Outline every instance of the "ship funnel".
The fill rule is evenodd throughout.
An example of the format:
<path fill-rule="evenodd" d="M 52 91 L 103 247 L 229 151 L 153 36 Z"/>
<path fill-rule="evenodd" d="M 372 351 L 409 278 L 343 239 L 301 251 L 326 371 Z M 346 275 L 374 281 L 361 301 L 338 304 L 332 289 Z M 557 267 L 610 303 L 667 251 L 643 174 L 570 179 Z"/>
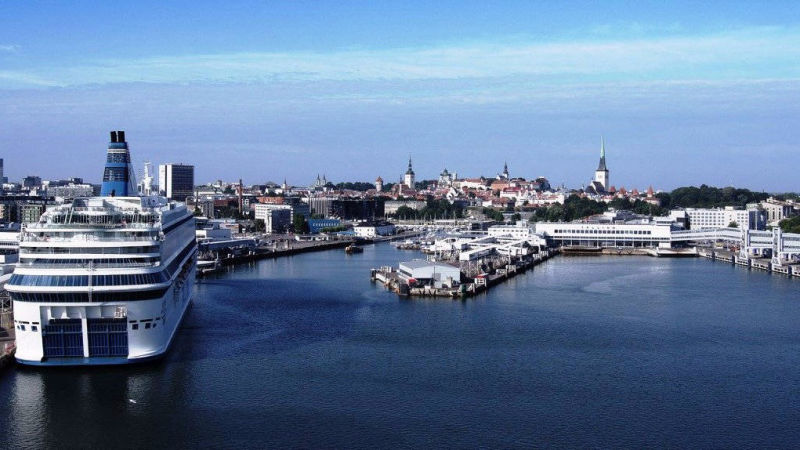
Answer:
<path fill-rule="evenodd" d="M 135 173 L 133 169 L 127 143 L 125 141 L 125 135 L 124 131 L 119 130 L 110 132 L 111 143 L 109 143 L 101 188 L 101 196 L 116 196 L 125 197 L 137 194 L 135 177 Z"/>

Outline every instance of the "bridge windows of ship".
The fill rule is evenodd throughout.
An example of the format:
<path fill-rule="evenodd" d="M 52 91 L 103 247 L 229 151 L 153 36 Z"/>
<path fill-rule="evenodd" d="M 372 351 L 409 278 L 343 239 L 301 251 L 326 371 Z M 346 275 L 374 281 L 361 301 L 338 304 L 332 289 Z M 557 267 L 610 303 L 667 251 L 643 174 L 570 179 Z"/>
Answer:
<path fill-rule="evenodd" d="M 51 287 L 83 287 L 89 285 L 89 275 L 39 275 L 13 274 L 8 283 L 9 285 L 20 286 Z M 106 275 L 92 275 L 92 285 L 97 287 L 114 286 L 140 285 L 159 284 L 168 281 L 168 275 L 163 271 L 153 273 L 128 274 Z"/>
<path fill-rule="evenodd" d="M 66 259 L 32 258 L 21 257 L 20 260 L 20 265 L 25 266 L 29 266 L 46 267 L 51 266 L 55 268 L 88 268 L 91 263 L 95 269 L 106 268 L 151 267 L 157 265 L 160 259 L 156 257 L 132 258 L 108 258 L 86 259 L 76 259 L 70 258 Z"/>
<path fill-rule="evenodd" d="M 155 300 L 163 297 L 168 288 L 161 288 L 161 289 L 124 292 L 96 292 L 92 293 L 91 298 L 87 292 L 63 293 L 25 293 L 11 292 L 10 296 L 13 301 L 26 302 L 51 303 L 64 303 L 117 302 Z"/>
<path fill-rule="evenodd" d="M 20 246 L 20 255 L 31 254 L 138 254 L 145 253 L 158 254 L 160 250 L 159 246 L 137 246 L 115 247 L 28 247 Z"/>
<path fill-rule="evenodd" d="M 194 215 L 189 215 L 185 217 L 167 225 L 163 229 L 163 233 L 166 234 L 178 227 L 189 222 L 194 219 Z M 194 224 L 191 229 L 194 231 Z"/>

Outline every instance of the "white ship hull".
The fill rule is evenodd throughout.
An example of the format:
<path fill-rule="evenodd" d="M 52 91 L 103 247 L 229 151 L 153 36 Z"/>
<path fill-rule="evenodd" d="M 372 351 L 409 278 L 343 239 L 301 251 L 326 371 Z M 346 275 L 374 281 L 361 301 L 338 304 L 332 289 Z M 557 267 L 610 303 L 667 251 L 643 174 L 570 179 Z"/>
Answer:
<path fill-rule="evenodd" d="M 172 285 L 161 298 L 150 300 L 139 300 L 127 302 L 85 303 L 44 303 L 14 302 L 15 322 L 25 326 L 25 330 L 16 329 L 17 346 L 16 359 L 20 364 L 41 366 L 60 365 L 113 365 L 143 362 L 159 358 L 167 352 L 191 303 L 195 270 L 194 258 L 190 258 L 188 270 L 174 281 Z M 81 319 L 81 324 L 83 357 L 70 357 L 46 356 L 44 345 L 44 325 L 54 318 L 59 319 Z M 118 319 L 123 315 L 126 329 L 128 352 L 127 356 L 102 356 L 92 355 L 88 337 L 88 326 L 90 319 Z"/>

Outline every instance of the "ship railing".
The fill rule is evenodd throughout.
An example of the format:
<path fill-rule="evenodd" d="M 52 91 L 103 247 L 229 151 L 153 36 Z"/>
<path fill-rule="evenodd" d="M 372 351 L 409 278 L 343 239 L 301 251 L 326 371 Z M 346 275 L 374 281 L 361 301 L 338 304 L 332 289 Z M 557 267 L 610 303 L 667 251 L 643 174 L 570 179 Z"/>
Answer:
<path fill-rule="evenodd" d="M 41 230 L 66 228 L 112 229 L 143 228 L 155 228 L 160 225 L 160 221 L 134 221 L 107 223 L 105 223 L 72 222 L 74 221 L 65 222 L 51 221 L 37 223 L 28 225 L 27 229 L 34 229 Z"/>
<path fill-rule="evenodd" d="M 23 234 L 21 237 L 20 242 L 57 242 L 61 243 L 70 242 L 124 242 L 136 241 L 138 242 L 147 241 L 158 242 L 158 236 L 137 236 L 115 237 L 101 237 L 89 235 L 69 237 L 47 236 L 49 235 L 39 236 L 32 234 Z"/>
<path fill-rule="evenodd" d="M 81 263 L 60 264 L 54 263 L 20 263 L 18 267 L 28 268 L 57 269 L 63 269 L 88 268 L 89 264 Z M 145 268 L 156 267 L 160 265 L 160 262 L 148 263 L 96 263 L 91 264 L 93 269 L 101 269 L 116 268 L 120 269 L 131 268 Z"/>

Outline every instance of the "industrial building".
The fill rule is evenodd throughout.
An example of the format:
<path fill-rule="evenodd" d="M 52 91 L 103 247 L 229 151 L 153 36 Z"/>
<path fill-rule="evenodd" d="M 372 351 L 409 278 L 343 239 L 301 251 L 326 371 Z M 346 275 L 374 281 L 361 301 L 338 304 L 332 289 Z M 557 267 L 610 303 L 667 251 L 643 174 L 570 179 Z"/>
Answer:
<path fill-rule="evenodd" d="M 407 282 L 411 280 L 424 285 L 431 285 L 436 288 L 453 287 L 460 283 L 461 272 L 459 267 L 439 262 L 432 262 L 424 260 L 412 260 L 414 261 L 402 262 L 399 265 L 399 274 L 402 279 Z"/>

